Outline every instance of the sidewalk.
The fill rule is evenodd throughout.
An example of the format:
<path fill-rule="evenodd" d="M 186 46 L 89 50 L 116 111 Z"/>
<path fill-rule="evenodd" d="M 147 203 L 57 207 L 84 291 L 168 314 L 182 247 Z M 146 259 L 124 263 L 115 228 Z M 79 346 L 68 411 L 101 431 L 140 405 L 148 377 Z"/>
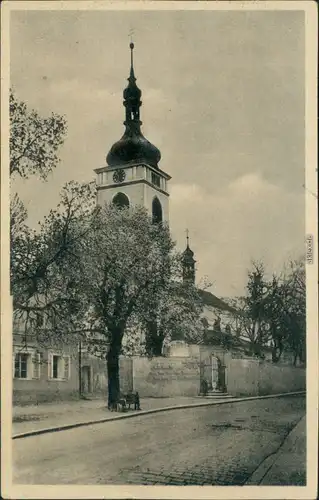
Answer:
<path fill-rule="evenodd" d="M 306 416 L 304 416 L 288 435 L 282 445 L 277 452 L 266 459 L 253 474 L 246 483 L 246 485 L 291 486 L 301 486 L 306 485 Z"/>
<path fill-rule="evenodd" d="M 85 400 L 69 402 L 65 402 L 45 403 L 40 405 L 18 406 L 13 406 L 13 420 L 12 433 L 13 435 L 35 430 L 89 421 L 97 420 L 105 418 L 112 418 L 117 415 L 123 415 L 126 413 L 117 412 L 110 412 L 107 408 L 107 404 L 106 399 L 97 399 L 93 400 Z M 182 405 L 206 403 L 212 400 L 202 397 L 176 397 L 174 398 L 143 398 L 141 401 L 141 409 L 144 411 L 162 408 Z M 128 413 L 133 414 L 140 413 L 131 409 Z M 223 401 L 222 397 L 219 401 Z"/>
<path fill-rule="evenodd" d="M 110 412 L 107 407 L 106 399 L 80 400 L 81 401 L 61 402 L 45 403 L 37 405 L 23 406 L 14 406 L 12 414 L 13 419 L 12 432 L 13 437 L 22 435 L 25 433 L 32 433 L 45 430 L 50 432 L 54 428 L 58 431 L 60 427 L 67 426 L 91 425 L 100 421 L 108 421 L 131 417 L 138 414 L 143 415 L 150 411 L 155 412 L 171 408 L 195 406 L 203 406 L 278 397 L 296 395 L 301 393 L 300 392 L 286 393 L 262 396 L 246 397 L 222 397 L 214 399 L 207 397 L 182 397 L 160 398 L 141 398 L 141 411 L 130 410 L 126 412 Z"/>

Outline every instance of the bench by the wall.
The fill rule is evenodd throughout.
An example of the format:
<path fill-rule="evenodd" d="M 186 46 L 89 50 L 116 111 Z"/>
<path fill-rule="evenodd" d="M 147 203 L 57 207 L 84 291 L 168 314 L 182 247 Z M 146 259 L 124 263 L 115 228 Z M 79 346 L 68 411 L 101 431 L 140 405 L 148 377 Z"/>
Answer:
<path fill-rule="evenodd" d="M 117 410 L 120 411 L 125 411 L 130 409 L 132 404 L 133 406 L 134 404 L 134 410 L 141 410 L 140 406 L 140 402 L 139 393 L 137 392 L 133 393 L 129 392 L 131 393 L 121 393 L 117 402 Z"/>

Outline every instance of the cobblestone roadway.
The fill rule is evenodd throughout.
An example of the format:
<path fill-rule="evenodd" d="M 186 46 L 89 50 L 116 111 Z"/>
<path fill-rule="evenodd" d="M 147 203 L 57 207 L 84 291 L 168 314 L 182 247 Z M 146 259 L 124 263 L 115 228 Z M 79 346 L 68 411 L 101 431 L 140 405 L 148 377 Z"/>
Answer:
<path fill-rule="evenodd" d="M 178 410 L 97 425 L 13 441 L 15 465 L 14 470 L 14 483 L 27 484 L 121 484 L 226 485 L 241 485 L 269 454 L 276 452 L 289 432 L 305 413 L 305 397 L 289 397 L 283 398 L 253 401 L 209 407 Z"/>

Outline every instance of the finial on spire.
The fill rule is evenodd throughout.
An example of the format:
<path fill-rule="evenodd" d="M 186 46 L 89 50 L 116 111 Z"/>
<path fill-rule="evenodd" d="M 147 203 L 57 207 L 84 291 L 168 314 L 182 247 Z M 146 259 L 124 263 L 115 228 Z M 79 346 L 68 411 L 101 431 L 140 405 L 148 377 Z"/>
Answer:
<path fill-rule="evenodd" d="M 133 54 L 134 44 L 131 40 L 130 46 L 131 52 L 131 71 L 134 71 L 133 66 Z"/>
<path fill-rule="evenodd" d="M 195 283 L 195 264 L 196 262 L 194 258 L 194 252 L 190 249 L 189 244 L 189 230 L 187 229 L 185 230 L 186 234 L 187 245 L 182 255 L 183 277 L 184 284 L 185 283 Z"/>
<path fill-rule="evenodd" d="M 187 246 L 188 248 L 189 244 L 189 231 L 187 228 L 186 231 L 184 232 L 186 232 Z"/>
<path fill-rule="evenodd" d="M 131 52 L 131 62 L 130 75 L 131 79 L 132 77 L 135 78 L 134 74 L 133 59 L 133 52 L 134 48 L 133 37 L 134 31 L 132 28 L 129 33 L 130 39 L 130 45 L 129 45 Z"/>

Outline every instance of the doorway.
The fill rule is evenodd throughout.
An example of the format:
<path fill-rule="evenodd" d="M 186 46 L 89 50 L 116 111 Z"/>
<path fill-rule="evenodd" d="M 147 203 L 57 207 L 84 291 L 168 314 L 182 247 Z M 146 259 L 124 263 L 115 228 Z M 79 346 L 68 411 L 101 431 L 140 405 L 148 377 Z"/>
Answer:
<path fill-rule="evenodd" d="M 91 370 L 91 366 L 82 366 L 81 371 L 81 382 L 82 388 L 81 386 L 81 391 L 83 395 L 88 394 L 92 392 L 92 381 Z"/>
<path fill-rule="evenodd" d="M 220 364 L 218 359 L 216 356 L 212 356 L 212 389 L 213 391 L 217 391 L 219 388 L 219 364 Z"/>

